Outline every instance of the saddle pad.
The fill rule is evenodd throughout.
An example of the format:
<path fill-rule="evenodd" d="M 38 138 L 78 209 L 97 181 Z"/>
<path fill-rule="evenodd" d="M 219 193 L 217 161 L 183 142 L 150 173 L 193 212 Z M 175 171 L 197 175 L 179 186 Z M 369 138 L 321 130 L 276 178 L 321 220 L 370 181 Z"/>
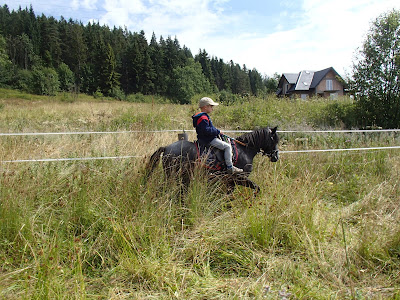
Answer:
<path fill-rule="evenodd" d="M 221 150 L 213 147 L 208 144 L 206 145 L 199 143 L 199 141 L 195 141 L 194 143 L 196 146 L 197 151 L 198 159 L 201 160 L 206 168 L 214 170 L 221 170 L 227 168 L 224 160 L 224 152 Z M 231 144 L 232 150 L 232 161 L 235 166 L 237 161 L 238 155 L 237 147 L 235 141 L 231 139 L 227 142 Z"/>

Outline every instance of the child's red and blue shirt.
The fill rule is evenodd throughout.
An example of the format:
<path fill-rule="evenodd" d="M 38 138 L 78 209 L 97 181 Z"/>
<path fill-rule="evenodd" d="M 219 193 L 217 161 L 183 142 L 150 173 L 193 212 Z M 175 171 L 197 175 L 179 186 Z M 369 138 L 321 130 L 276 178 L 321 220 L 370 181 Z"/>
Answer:
<path fill-rule="evenodd" d="M 215 138 L 220 134 L 220 130 L 219 130 L 213 126 L 212 122 L 208 114 L 204 112 L 200 112 L 192 116 L 193 121 L 193 125 L 196 129 L 197 137 L 198 141 L 203 144 L 208 144 Z"/>

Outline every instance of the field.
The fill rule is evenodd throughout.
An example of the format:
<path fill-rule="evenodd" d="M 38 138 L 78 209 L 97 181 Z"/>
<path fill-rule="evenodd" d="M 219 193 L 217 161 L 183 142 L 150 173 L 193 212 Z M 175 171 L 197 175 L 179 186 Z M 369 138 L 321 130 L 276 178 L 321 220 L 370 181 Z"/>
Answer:
<path fill-rule="evenodd" d="M 0 89 L 0 133 L 35 132 L 133 131 L 121 133 L 53 135 L 0 136 L 0 299 L 400 299 L 400 216 L 399 203 L 400 149 L 311 153 L 283 153 L 277 163 L 270 163 L 266 157 L 257 156 L 251 177 L 262 189 L 256 197 L 247 188 L 237 187 L 232 195 L 226 195 L 223 185 L 208 183 L 199 169 L 187 193 L 182 194 L 178 179 L 165 177 L 160 166 L 150 178 L 145 177 L 145 161 L 160 146 L 177 140 L 177 132 L 158 132 L 167 129 L 191 129 L 191 115 L 196 112 L 196 105 L 157 104 L 150 99 L 145 103 L 134 103 L 97 99 L 81 95 L 72 99 L 67 95 L 52 98 L 35 96 Z M 279 126 L 278 130 L 340 129 L 341 124 L 329 112 L 329 103 L 324 100 L 298 101 L 270 99 L 250 99 L 232 106 L 219 106 L 213 114 L 213 123 L 220 128 L 248 130 L 258 126 Z M 281 133 L 280 150 L 348 148 L 400 145 L 400 133 Z M 39 162 L 4 162 L 24 159 L 102 157 L 137 156 L 121 159 Z M 350 99 L 341 99 L 343 106 L 350 105 Z M 189 131 L 190 140 L 196 137 Z"/>

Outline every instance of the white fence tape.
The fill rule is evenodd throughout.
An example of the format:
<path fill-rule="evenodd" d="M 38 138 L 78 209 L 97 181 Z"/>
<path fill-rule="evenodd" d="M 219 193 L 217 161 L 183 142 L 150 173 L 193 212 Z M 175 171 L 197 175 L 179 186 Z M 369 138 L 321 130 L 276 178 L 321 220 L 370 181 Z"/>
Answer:
<path fill-rule="evenodd" d="M 195 130 L 170 129 L 172 130 L 142 130 L 120 131 L 106 131 L 72 132 L 41 132 L 19 133 L 0 133 L 0 136 L 29 136 L 52 135 L 77 135 L 100 134 L 118 134 L 141 133 L 152 133 L 175 132 L 183 132 L 181 131 L 190 132 L 194 132 Z M 278 130 L 277 133 L 372 133 L 376 132 L 380 133 L 389 132 L 400 132 L 400 129 L 378 129 L 376 130 L 321 130 L 317 130 L 313 131 L 311 130 L 307 131 L 287 130 Z M 253 132 L 250 130 L 222 130 L 222 132 L 229 133 L 244 133 Z"/>
<path fill-rule="evenodd" d="M 358 148 L 352 148 L 332 149 L 321 149 L 301 150 L 285 150 L 279 151 L 279 154 L 294 153 L 303 153 L 322 152 L 334 152 L 353 151 L 360 151 L 379 150 L 398 149 L 400 149 L 400 146 L 389 146 L 385 147 L 378 147 Z"/>
<path fill-rule="evenodd" d="M 394 132 L 400 132 L 400 129 L 379 129 L 375 130 L 324 130 L 319 130 L 311 131 L 313 130 L 305 131 L 284 131 L 286 130 L 279 131 L 279 130 L 276 132 L 281 133 L 375 133 Z"/>
<path fill-rule="evenodd" d="M 17 160 L 12 160 L 0 161 L 0 163 L 11 163 L 34 162 L 50 162 L 71 161 L 75 161 L 96 160 L 119 159 L 140 158 L 144 158 L 144 156 L 115 156 L 111 157 L 93 157 L 71 158 L 65 158 L 43 159 L 35 159 L 27 160 L 29 159 Z M 377 150 L 400 149 L 400 146 L 390 146 L 386 147 L 381 147 L 359 148 L 354 148 L 332 149 L 323 149 L 301 150 L 287 150 L 279 151 L 280 154 L 299 153 L 325 152 L 332 152 L 355 151 L 362 151 Z"/>
<path fill-rule="evenodd" d="M 143 158 L 143 156 L 114 156 L 112 157 L 91 157 L 71 158 L 64 158 L 44 159 L 35 159 L 27 160 L 29 159 L 15 160 L 10 160 L 0 161 L 0 163 L 13 163 L 34 162 L 50 162 L 71 161 L 76 161 L 95 160 L 99 160 L 118 159 L 139 158 Z"/>
<path fill-rule="evenodd" d="M 172 132 L 182 132 L 182 130 L 167 130 L 141 131 L 137 130 L 139 131 L 115 131 L 83 132 L 42 132 L 20 133 L 0 133 L 0 136 L 25 136 L 56 135 L 80 135 L 99 134 L 118 134 L 139 133 L 151 133 Z"/>

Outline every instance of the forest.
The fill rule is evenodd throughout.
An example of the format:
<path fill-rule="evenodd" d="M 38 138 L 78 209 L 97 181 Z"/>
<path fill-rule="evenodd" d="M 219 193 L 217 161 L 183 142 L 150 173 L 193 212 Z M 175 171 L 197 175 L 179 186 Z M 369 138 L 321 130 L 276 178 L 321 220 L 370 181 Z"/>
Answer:
<path fill-rule="evenodd" d="M 185 45 L 181 46 L 177 37 L 159 37 L 153 32 L 150 42 L 147 41 L 144 31 L 132 32 L 125 28 L 113 28 L 97 23 L 84 24 L 77 20 L 60 18 L 59 20 L 51 16 L 35 15 L 33 7 L 11 11 L 6 4 L 0 8 L 0 86 L 18 89 L 37 94 L 52 95 L 60 91 L 102 95 L 122 100 L 130 94 L 156 95 L 167 98 L 176 103 L 189 103 L 191 97 L 197 94 L 221 92 L 239 96 L 248 95 L 261 96 L 275 91 L 277 83 L 276 75 L 271 77 L 261 75 L 256 69 L 248 70 L 245 65 L 241 66 L 233 61 L 226 62 L 220 58 L 209 55 L 205 49 L 200 49 L 195 56 Z"/>

